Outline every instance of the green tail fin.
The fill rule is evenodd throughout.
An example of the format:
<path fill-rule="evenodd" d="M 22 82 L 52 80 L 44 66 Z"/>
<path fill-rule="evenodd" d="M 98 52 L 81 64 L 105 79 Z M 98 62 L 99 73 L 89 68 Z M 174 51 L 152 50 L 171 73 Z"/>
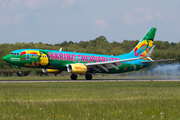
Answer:
<path fill-rule="evenodd" d="M 152 27 L 148 32 L 143 38 L 142 40 L 152 40 L 153 41 L 155 36 L 156 30 L 157 29 Z"/>

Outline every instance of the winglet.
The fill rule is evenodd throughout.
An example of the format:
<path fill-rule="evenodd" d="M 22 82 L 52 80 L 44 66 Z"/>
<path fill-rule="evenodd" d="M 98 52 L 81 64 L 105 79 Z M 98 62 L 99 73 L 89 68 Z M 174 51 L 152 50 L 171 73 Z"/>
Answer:
<path fill-rule="evenodd" d="M 152 47 L 145 57 L 150 57 L 154 49 L 155 45 L 152 46 Z"/>

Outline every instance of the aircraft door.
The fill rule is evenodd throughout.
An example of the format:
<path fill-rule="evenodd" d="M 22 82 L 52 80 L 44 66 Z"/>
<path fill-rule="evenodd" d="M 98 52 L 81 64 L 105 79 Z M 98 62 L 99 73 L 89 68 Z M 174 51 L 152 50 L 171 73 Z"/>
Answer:
<path fill-rule="evenodd" d="M 130 69 L 134 69 L 134 61 L 130 61 Z"/>

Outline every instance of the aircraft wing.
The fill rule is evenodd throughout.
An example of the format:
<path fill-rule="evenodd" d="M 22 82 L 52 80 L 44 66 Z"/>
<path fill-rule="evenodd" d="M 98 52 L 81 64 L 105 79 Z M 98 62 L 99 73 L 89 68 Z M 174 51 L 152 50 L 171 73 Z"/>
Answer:
<path fill-rule="evenodd" d="M 123 62 L 131 61 L 141 59 L 143 58 L 132 58 L 130 59 L 119 60 L 113 61 L 101 62 L 91 63 L 84 64 L 86 65 L 88 69 L 92 69 L 91 68 L 99 72 L 101 72 L 99 68 L 101 68 L 108 72 L 109 72 L 108 68 L 112 68 L 113 67 L 117 69 L 119 69 L 118 66 L 120 66 L 122 63 Z"/>
<path fill-rule="evenodd" d="M 145 57 L 133 58 L 121 60 L 111 61 L 104 62 L 90 63 L 84 64 L 86 65 L 88 69 L 93 69 L 99 72 L 101 72 L 100 68 L 101 69 L 103 69 L 108 72 L 109 72 L 108 68 L 112 68 L 113 67 L 119 70 L 118 66 L 121 66 L 122 64 L 122 62 L 124 62 L 136 60 L 144 58 L 150 58 L 150 57 L 155 46 L 155 44 L 147 54 Z"/>

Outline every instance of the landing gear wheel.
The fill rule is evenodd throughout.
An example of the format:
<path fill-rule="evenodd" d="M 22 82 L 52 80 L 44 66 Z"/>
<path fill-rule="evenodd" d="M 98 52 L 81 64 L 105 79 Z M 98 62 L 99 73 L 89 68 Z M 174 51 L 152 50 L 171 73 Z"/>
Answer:
<path fill-rule="evenodd" d="M 23 76 L 21 71 L 19 69 L 16 74 L 19 76 Z"/>
<path fill-rule="evenodd" d="M 76 80 L 77 79 L 77 75 L 76 74 L 72 74 L 71 77 L 72 80 Z"/>
<path fill-rule="evenodd" d="M 90 74 L 86 74 L 85 78 L 87 79 L 85 80 L 92 80 L 92 75 Z"/>

